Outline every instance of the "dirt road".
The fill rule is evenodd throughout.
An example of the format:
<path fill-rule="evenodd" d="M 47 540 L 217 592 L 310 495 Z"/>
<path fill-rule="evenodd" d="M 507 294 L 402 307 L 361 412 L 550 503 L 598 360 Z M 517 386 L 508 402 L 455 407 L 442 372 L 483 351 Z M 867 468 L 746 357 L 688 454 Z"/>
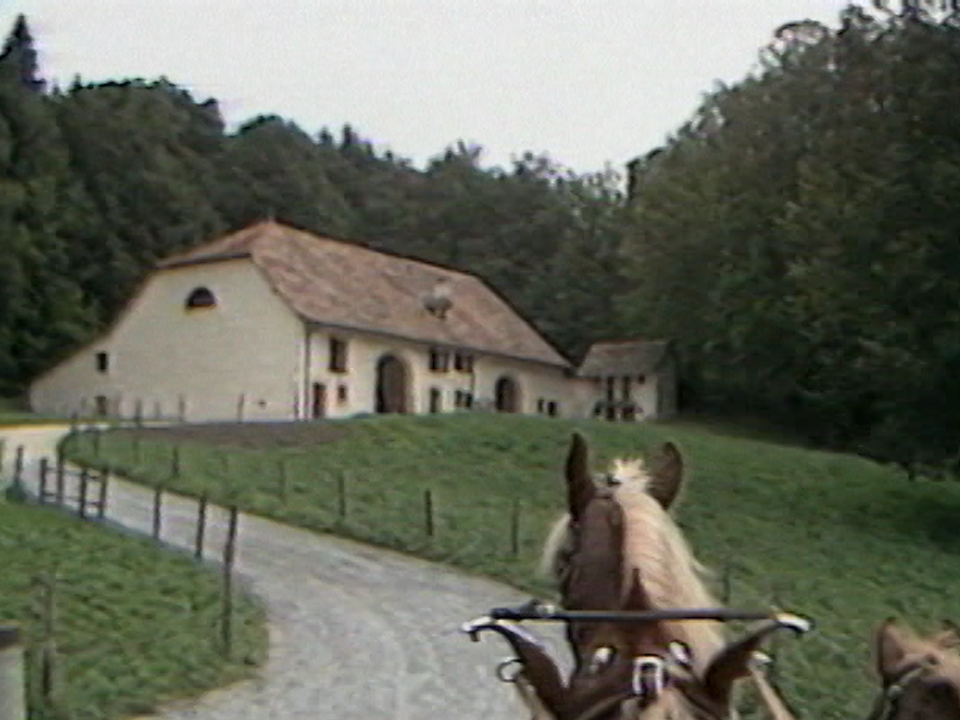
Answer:
<path fill-rule="evenodd" d="M 328 718 L 343 720 L 474 720 L 525 719 L 527 715 L 509 687 L 497 682 L 492 674 L 498 661 L 509 654 L 505 645 L 494 636 L 474 644 L 458 631 L 461 624 L 492 606 L 523 601 L 526 596 L 502 585 L 457 573 L 440 566 L 325 535 L 319 535 L 250 516 L 241 516 L 237 557 L 237 571 L 266 602 L 270 619 L 270 658 L 259 679 L 218 690 L 196 700 L 179 703 L 164 710 L 162 718 L 209 720 L 290 720 Z M 0 429 L 8 470 L 17 444 L 25 447 L 27 486 L 36 488 L 36 466 L 42 456 L 54 457 L 56 442 L 67 430 L 66 426 Z M 148 534 L 152 525 L 152 492 L 123 481 L 111 481 L 107 517 L 128 527 Z M 175 545 L 192 548 L 197 512 L 194 500 L 170 494 L 164 498 L 163 539 Z M 211 560 L 220 557 L 226 528 L 226 511 L 210 506 L 206 550 Z M 559 628 L 536 628 L 552 648 L 560 647 Z"/>

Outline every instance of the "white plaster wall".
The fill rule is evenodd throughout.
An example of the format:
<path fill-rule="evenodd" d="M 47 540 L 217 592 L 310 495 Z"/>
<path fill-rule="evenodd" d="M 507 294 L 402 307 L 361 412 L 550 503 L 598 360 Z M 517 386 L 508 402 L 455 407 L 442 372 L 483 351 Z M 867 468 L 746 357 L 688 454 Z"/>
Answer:
<path fill-rule="evenodd" d="M 327 385 L 327 417 L 335 418 L 374 412 L 376 405 L 376 370 L 379 359 L 386 354 L 393 354 L 405 364 L 409 380 L 408 411 L 419 414 L 429 412 L 431 387 L 441 390 L 441 412 L 455 412 L 455 391 L 471 392 L 476 400 L 493 397 L 496 380 L 505 374 L 517 381 L 520 388 L 521 413 L 536 413 L 538 397 L 558 402 L 560 416 L 572 417 L 583 406 L 583 398 L 578 392 L 581 383 L 565 377 L 561 369 L 528 362 L 509 360 L 491 356 L 475 356 L 473 373 L 455 371 L 451 354 L 450 369 L 442 374 L 429 369 L 429 345 L 370 334 L 319 328 L 310 335 L 309 385 L 317 381 Z M 348 341 L 348 365 L 346 373 L 329 372 L 329 339 L 332 335 Z M 347 402 L 337 402 L 337 389 L 340 384 L 347 387 Z"/>
<path fill-rule="evenodd" d="M 294 418 L 303 360 L 303 324 L 289 311 L 251 261 L 242 259 L 159 271 L 149 279 L 110 333 L 33 382 L 30 391 L 31 406 L 38 412 L 92 412 L 95 395 L 106 395 L 112 399 L 111 411 L 131 415 L 140 399 L 146 418 L 158 411 L 165 416 L 177 415 L 180 397 L 185 398 L 187 420 L 226 420 L 238 418 L 241 393 L 244 397 L 242 415 L 246 420 Z M 219 301 L 217 307 L 185 310 L 184 302 L 191 291 L 200 285 L 209 288 Z M 95 372 L 95 354 L 102 351 L 109 353 L 110 368 L 106 374 Z"/>
<path fill-rule="evenodd" d="M 643 412 L 637 416 L 637 420 L 657 418 L 657 397 L 659 385 L 659 380 L 656 374 L 645 375 L 645 380 L 640 384 L 634 375 L 630 387 L 629 399 L 639 404 Z M 591 417 L 594 405 L 599 401 L 606 401 L 606 379 L 579 379 L 578 395 L 581 399 L 581 417 Z M 615 400 L 622 400 L 621 378 L 615 377 Z"/>

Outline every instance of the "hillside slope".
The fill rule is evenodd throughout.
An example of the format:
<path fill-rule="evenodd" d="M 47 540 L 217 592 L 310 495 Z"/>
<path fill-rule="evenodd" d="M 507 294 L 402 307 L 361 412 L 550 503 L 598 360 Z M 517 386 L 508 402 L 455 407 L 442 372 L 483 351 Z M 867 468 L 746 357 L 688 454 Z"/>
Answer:
<path fill-rule="evenodd" d="M 55 582 L 56 685 L 60 712 L 76 720 L 112 720 L 152 711 L 164 702 L 193 695 L 249 676 L 263 660 L 267 643 L 264 608 L 246 593 L 236 593 L 236 654 L 229 663 L 219 654 L 216 634 L 220 591 L 218 575 L 143 538 L 133 537 L 67 516 L 54 509 L 8 503 L 0 497 L 0 551 L 4 566 L 0 578 L 0 611 L 4 620 L 22 624 L 32 659 L 27 675 L 35 718 L 56 716 L 52 709 L 42 712 L 39 701 L 40 674 L 39 653 L 44 637 L 44 598 L 38 579 Z"/>
<path fill-rule="evenodd" d="M 630 425 L 482 415 L 383 417 L 333 423 L 261 427 L 251 425 L 108 431 L 101 439 L 98 459 L 90 436 L 67 441 L 67 453 L 90 464 L 108 462 L 136 478 L 237 503 L 246 508 L 315 529 L 332 530 L 503 578 L 533 592 L 544 593 L 547 587 L 532 576 L 547 525 L 563 507 L 562 467 L 571 430 L 579 427 L 591 440 L 596 465 L 615 456 L 641 453 L 668 439 L 678 442 L 689 463 L 688 485 L 677 516 L 701 559 L 720 573 L 730 572 L 730 605 L 765 607 L 774 603 L 815 618 L 817 632 L 799 641 L 786 640 L 777 648 L 780 683 L 789 696 L 807 716 L 843 718 L 866 711 L 876 685 L 870 673 L 869 641 L 874 627 L 889 614 L 900 615 L 924 628 L 958 612 L 960 583 L 953 579 L 960 564 L 960 489 L 944 483 L 908 483 L 900 475 L 862 459 L 712 434 L 688 427 L 657 424 Z M 511 509 L 517 499 L 522 503 L 519 557 L 512 556 L 510 537 Z M 428 538 L 424 526 L 424 490 L 433 491 L 435 535 Z M 172 445 L 179 445 L 181 477 L 171 478 Z M 477 608 L 464 608 L 465 616 L 485 608 L 484 598 L 477 598 Z"/>

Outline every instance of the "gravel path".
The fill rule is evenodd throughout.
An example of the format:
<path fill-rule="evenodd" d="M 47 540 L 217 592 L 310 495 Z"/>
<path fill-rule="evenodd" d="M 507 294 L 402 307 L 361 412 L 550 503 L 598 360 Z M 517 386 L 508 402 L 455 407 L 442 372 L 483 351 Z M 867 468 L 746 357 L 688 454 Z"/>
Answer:
<path fill-rule="evenodd" d="M 165 708 L 161 718 L 209 720 L 294 720 L 310 718 L 420 720 L 447 718 L 484 720 L 525 718 L 527 714 L 510 689 L 492 676 L 496 663 L 509 653 L 505 644 L 493 636 L 475 644 L 459 632 L 460 624 L 493 606 L 524 601 L 526 596 L 497 583 L 461 574 L 434 564 L 333 537 L 309 532 L 243 514 L 239 523 L 236 570 L 267 605 L 270 619 L 270 659 L 258 678 Z M 65 426 L 0 429 L 5 444 L 4 461 L 9 472 L 16 444 L 25 447 L 27 485 L 33 490 L 40 456 L 54 457 L 56 442 L 67 430 Z M 107 517 L 146 534 L 152 527 L 152 492 L 134 484 L 111 479 Z M 196 501 L 168 493 L 164 498 L 162 539 L 192 549 L 197 515 Z M 209 506 L 205 555 L 216 560 L 222 552 L 227 514 L 221 507 Z M 562 648 L 559 628 L 541 626 L 536 629 L 552 648 Z M 554 656 L 567 659 L 562 649 Z"/>

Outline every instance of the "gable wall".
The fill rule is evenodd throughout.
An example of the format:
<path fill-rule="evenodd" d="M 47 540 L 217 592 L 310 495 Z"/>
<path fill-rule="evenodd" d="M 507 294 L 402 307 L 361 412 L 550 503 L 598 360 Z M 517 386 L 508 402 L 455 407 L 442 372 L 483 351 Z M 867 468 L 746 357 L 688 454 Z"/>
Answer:
<path fill-rule="evenodd" d="M 186 400 L 186 420 L 220 420 L 237 419 L 241 393 L 245 395 L 243 414 L 244 419 L 283 419 L 293 417 L 303 358 L 303 324 L 288 310 L 250 260 L 242 259 L 160 271 L 151 276 L 110 333 L 34 381 L 30 390 L 31 407 L 37 412 L 92 414 L 96 395 L 109 397 L 111 414 L 133 415 L 139 398 L 145 417 L 178 415 L 181 396 Z M 216 308 L 184 310 L 186 296 L 199 285 L 209 288 L 219 300 Z M 95 354 L 109 352 L 109 370 L 104 375 L 96 371 Z"/>

